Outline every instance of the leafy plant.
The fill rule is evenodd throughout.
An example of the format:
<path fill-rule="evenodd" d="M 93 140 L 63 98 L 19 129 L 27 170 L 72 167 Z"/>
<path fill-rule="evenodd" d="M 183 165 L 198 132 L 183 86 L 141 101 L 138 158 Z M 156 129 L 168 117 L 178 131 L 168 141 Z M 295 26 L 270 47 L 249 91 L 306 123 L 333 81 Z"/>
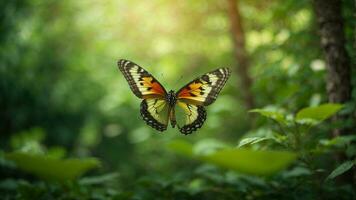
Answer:
<path fill-rule="evenodd" d="M 355 165 L 355 161 L 353 160 L 348 160 L 350 161 L 346 161 L 338 166 L 335 170 L 333 170 L 330 174 L 326 179 L 326 180 L 333 179 L 338 176 L 344 173 L 349 170 Z"/>
<path fill-rule="evenodd" d="M 24 171 L 35 175 L 45 180 L 58 181 L 62 181 L 73 180 L 88 171 L 92 169 L 96 168 L 100 166 L 100 162 L 95 158 L 75 159 L 60 159 L 45 155 L 32 154 L 21 152 L 14 152 L 5 154 L 5 158 L 14 162 L 17 167 L 18 168 Z"/>
<path fill-rule="evenodd" d="M 244 173 L 255 175 L 270 175 L 280 171 L 284 169 L 296 159 L 296 154 L 292 152 L 282 151 L 259 151 L 246 149 L 234 148 L 228 148 L 216 149 L 207 153 L 205 152 L 200 152 L 194 153 L 193 149 L 199 144 L 192 145 L 187 142 L 179 140 L 171 142 L 169 146 L 172 150 L 185 156 L 191 157 L 198 160 L 209 163 L 232 170 Z"/>
<path fill-rule="evenodd" d="M 299 158 L 312 169 L 313 168 L 311 161 L 316 154 L 320 155 L 326 151 L 321 151 L 319 144 L 315 140 L 315 133 L 310 132 L 312 128 L 334 115 L 344 107 L 339 104 L 325 104 L 317 106 L 304 108 L 297 112 L 295 116 L 290 114 L 286 116 L 279 112 L 261 109 L 256 109 L 249 112 L 257 113 L 272 120 L 278 127 L 274 132 L 274 141 L 277 141 L 283 144 L 286 149 L 293 150 L 299 154 Z M 353 165 L 351 161 L 347 161 L 341 165 L 331 173 L 327 179 L 333 178 L 341 174 L 350 169 Z M 344 142 L 352 140 L 353 137 L 348 137 L 348 140 L 340 140 L 345 137 L 337 137 L 328 142 L 329 147 L 333 144 L 340 144 L 340 142 L 345 141 Z M 244 138 L 242 142 L 248 141 L 250 143 L 257 143 L 269 139 L 261 137 L 257 138 L 253 137 L 251 138 Z M 284 138 L 284 140 L 278 140 L 278 138 Z M 324 148 L 326 143 L 324 141 Z"/>

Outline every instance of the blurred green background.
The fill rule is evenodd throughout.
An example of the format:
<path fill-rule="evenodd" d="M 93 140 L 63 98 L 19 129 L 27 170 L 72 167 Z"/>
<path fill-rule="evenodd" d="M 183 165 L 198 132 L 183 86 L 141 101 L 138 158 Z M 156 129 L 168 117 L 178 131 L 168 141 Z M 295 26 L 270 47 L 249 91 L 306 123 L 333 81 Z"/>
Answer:
<path fill-rule="evenodd" d="M 168 149 L 166 145 L 177 140 L 192 143 L 205 143 L 213 148 L 222 146 L 237 147 L 240 139 L 249 136 L 270 136 L 276 127 L 268 120 L 249 112 L 244 102 L 230 28 L 230 21 L 227 10 L 228 4 L 224 1 L 177 1 L 161 0 L 145 1 L 131 0 L 83 1 L 65 0 L 61 1 L 47 0 L 15 0 L 0 2 L 0 142 L 2 152 L 28 152 L 38 155 L 50 155 L 63 158 L 76 158 L 97 157 L 102 166 L 86 175 L 95 176 L 110 174 L 102 181 L 98 181 L 101 186 L 93 187 L 89 184 L 73 183 L 66 185 L 41 185 L 41 181 L 27 172 L 18 173 L 18 169 L 2 164 L 0 189 L 8 199 L 16 198 L 15 191 L 20 191 L 21 198 L 43 199 L 60 197 L 59 191 L 75 191 L 63 199 L 99 198 L 168 199 L 196 199 L 198 193 L 202 198 L 223 199 L 258 199 L 278 197 L 279 192 L 299 191 L 292 195 L 298 196 L 303 191 L 311 200 L 319 194 L 317 189 L 307 184 L 301 190 L 289 188 L 283 184 L 297 185 L 315 180 L 308 170 L 299 169 L 297 178 L 291 179 L 296 174 L 273 177 L 272 181 L 224 170 L 218 167 L 180 156 Z M 245 33 L 246 50 L 250 64 L 249 74 L 253 81 L 250 90 L 255 103 L 254 108 L 266 108 L 283 113 L 295 113 L 304 107 L 315 106 L 327 102 L 325 79 L 325 64 L 316 22 L 311 2 L 306 0 L 297 1 L 289 0 L 257 1 L 239 1 L 239 7 Z M 176 129 L 169 128 L 165 133 L 159 133 L 146 125 L 139 115 L 140 100 L 133 95 L 126 81 L 117 68 L 117 60 L 122 58 L 133 61 L 148 70 L 168 89 L 177 90 L 195 77 L 218 67 L 231 67 L 233 73 L 216 102 L 207 108 L 209 116 L 203 127 L 191 135 L 184 136 Z M 344 0 L 343 13 L 348 52 L 354 64 L 356 51 L 352 48 L 355 21 L 353 16 L 354 2 Z M 338 164 L 328 166 L 326 157 L 320 156 L 314 168 L 325 170 L 324 179 Z M 323 124 L 314 132 L 319 134 L 315 142 L 329 138 L 332 125 Z M 261 145 L 254 149 L 285 149 L 277 145 Z M 329 182 L 325 190 L 331 194 L 340 189 L 331 190 L 337 186 Z M 347 185 L 341 189 L 348 198 L 351 191 Z M 347 107 L 351 111 L 355 108 L 350 102 Z M 351 120 L 339 123 L 355 124 Z M 36 184 L 27 186 L 23 181 Z M 15 185 L 11 190 L 10 183 Z M 53 195 L 44 196 L 47 192 Z"/>

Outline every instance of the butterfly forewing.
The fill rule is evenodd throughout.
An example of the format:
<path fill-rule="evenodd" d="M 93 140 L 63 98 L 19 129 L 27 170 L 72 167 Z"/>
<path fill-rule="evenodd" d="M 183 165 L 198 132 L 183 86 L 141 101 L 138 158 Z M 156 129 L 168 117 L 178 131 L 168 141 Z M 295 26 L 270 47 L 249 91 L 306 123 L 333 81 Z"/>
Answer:
<path fill-rule="evenodd" d="M 118 61 L 118 66 L 120 70 L 123 74 L 125 78 L 128 82 L 131 89 L 136 96 L 140 98 L 144 99 L 141 103 L 141 108 L 140 110 L 142 118 L 146 121 L 146 123 L 157 130 L 162 131 L 166 130 L 169 119 L 169 108 L 165 98 L 166 96 L 166 91 L 162 85 L 149 73 L 144 69 L 136 64 L 132 62 L 127 60 L 122 59 Z"/>
<path fill-rule="evenodd" d="M 120 70 L 123 74 L 125 78 L 128 82 L 132 91 L 137 97 L 147 99 L 145 98 L 150 98 L 154 97 L 159 98 L 164 98 L 166 94 L 166 91 L 162 85 L 149 73 L 144 69 L 136 64 L 132 62 L 127 60 L 122 59 L 118 61 L 118 66 Z"/>
<path fill-rule="evenodd" d="M 145 120 L 148 125 L 154 128 L 159 131 L 163 131 L 167 129 L 167 125 L 169 120 L 169 106 L 166 101 L 167 100 L 154 98 L 150 98 L 148 99 L 144 99 L 141 103 L 141 108 L 140 110 L 142 118 Z"/>
<path fill-rule="evenodd" d="M 192 81 L 182 88 L 177 92 L 177 98 L 190 104 L 207 106 L 211 104 L 216 100 L 219 93 L 225 84 L 229 77 L 231 73 L 228 68 L 220 68 L 216 70 L 208 73 L 207 73 L 200 77 Z"/>

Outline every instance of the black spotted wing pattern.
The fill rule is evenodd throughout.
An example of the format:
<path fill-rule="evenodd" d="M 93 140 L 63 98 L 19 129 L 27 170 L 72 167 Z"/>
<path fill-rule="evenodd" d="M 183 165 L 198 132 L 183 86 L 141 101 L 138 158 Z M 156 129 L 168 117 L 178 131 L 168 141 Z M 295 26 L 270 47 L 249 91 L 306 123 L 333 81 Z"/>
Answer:
<path fill-rule="evenodd" d="M 138 65 L 132 62 L 127 60 L 122 59 L 118 61 L 118 65 L 119 69 L 123 74 L 128 83 L 132 91 L 137 97 L 142 98 L 151 98 L 149 97 L 165 98 L 166 92 L 165 88 L 149 73 L 144 69 Z"/>
<path fill-rule="evenodd" d="M 181 133 L 186 134 L 184 135 L 190 134 L 200 128 L 201 128 L 204 123 L 206 119 L 207 115 L 206 111 L 204 107 L 200 105 L 196 105 L 190 104 L 183 102 L 177 102 L 178 106 L 183 109 L 185 117 L 183 126 L 178 125 L 178 127 Z"/>
<path fill-rule="evenodd" d="M 161 99 L 149 98 L 151 99 L 146 99 L 141 102 L 141 110 L 140 108 L 141 115 L 144 121 L 150 126 L 159 131 L 163 131 L 167 129 L 167 125 L 169 120 L 169 107 L 165 99 Z"/>
<path fill-rule="evenodd" d="M 178 99 L 195 105 L 200 105 L 207 106 L 213 103 L 217 99 L 218 95 L 230 76 L 231 72 L 229 68 L 220 68 L 213 71 L 209 72 L 198 78 L 192 81 L 178 91 L 177 94 Z"/>

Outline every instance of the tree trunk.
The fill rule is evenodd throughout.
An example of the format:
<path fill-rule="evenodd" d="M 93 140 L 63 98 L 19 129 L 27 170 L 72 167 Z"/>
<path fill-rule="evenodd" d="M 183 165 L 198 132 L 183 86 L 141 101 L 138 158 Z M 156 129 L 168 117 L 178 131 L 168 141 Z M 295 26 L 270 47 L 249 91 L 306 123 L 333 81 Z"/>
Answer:
<path fill-rule="evenodd" d="M 242 25 L 242 21 L 239 9 L 237 0 L 228 0 L 229 5 L 228 6 L 228 12 L 230 20 L 231 26 L 231 32 L 234 45 L 235 56 L 237 60 L 238 65 L 236 71 L 239 77 L 241 86 L 241 90 L 243 94 L 245 105 L 248 109 L 254 108 L 254 101 L 251 89 L 252 80 L 251 79 L 248 72 L 249 66 L 249 58 L 245 46 L 245 37 Z"/>
<path fill-rule="evenodd" d="M 321 41 L 321 45 L 324 51 L 327 69 L 327 77 L 326 84 L 329 102 L 334 103 L 344 103 L 351 100 L 351 92 L 352 88 L 351 83 L 351 66 L 350 60 L 345 48 L 346 43 L 344 33 L 344 25 L 343 23 L 341 5 L 342 7 L 342 1 L 338 0 L 314 0 L 314 8 L 319 26 Z M 341 177 L 341 180 L 352 184 L 352 169 L 349 172 Z M 336 129 L 333 132 L 333 137 L 349 133 L 350 132 L 342 129 Z M 345 154 L 340 154 L 336 156 L 339 162 L 343 162 L 346 158 Z M 343 120 L 349 116 L 342 116 L 338 115 L 332 119 L 335 120 Z"/>
<path fill-rule="evenodd" d="M 351 100 L 351 83 L 350 78 L 351 73 L 350 60 L 347 54 L 345 47 L 345 43 L 344 28 L 342 16 L 341 11 L 341 5 L 342 1 L 338 0 L 314 0 L 314 6 L 318 22 L 320 28 L 321 44 L 325 54 L 327 69 L 327 89 L 329 102 L 334 103 L 344 103 Z M 336 131 L 334 136 L 341 135 L 340 131 Z"/>

